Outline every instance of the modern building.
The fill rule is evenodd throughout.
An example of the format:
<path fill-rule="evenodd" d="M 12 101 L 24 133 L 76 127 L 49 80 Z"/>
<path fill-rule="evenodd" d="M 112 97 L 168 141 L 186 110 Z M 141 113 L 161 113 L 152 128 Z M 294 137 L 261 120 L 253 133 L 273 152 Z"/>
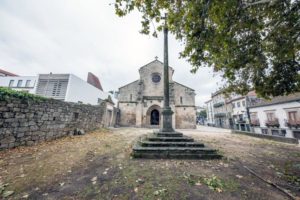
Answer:
<path fill-rule="evenodd" d="M 280 136 L 284 137 L 295 138 L 300 139 L 300 93 L 296 93 L 291 95 L 285 96 L 274 97 L 274 98 L 268 101 L 262 101 L 255 105 L 249 107 L 249 111 L 251 120 L 251 124 L 255 133 Z"/>
<path fill-rule="evenodd" d="M 14 76 L 19 76 L 17 75 L 12 73 L 4 70 L 0 69 L 0 77 Z"/>
<path fill-rule="evenodd" d="M 133 82 L 119 88 L 119 98 L 118 96 L 120 113 L 120 125 L 123 126 L 149 127 L 158 128 L 162 123 L 162 113 L 164 102 L 163 71 L 163 63 L 156 59 L 149 63 L 139 69 L 140 78 Z M 173 68 L 169 67 L 170 91 L 170 107 L 174 113 L 172 118 L 174 128 L 196 128 L 196 117 L 195 96 L 195 92 L 193 89 L 176 82 L 172 78 L 174 72 Z"/>
<path fill-rule="evenodd" d="M 109 94 L 101 90 L 72 74 L 53 74 L 38 74 L 38 81 L 36 90 L 36 94 L 42 96 L 69 102 L 73 102 L 80 103 L 96 105 L 102 101 L 108 98 Z"/>
<path fill-rule="evenodd" d="M 27 93 L 35 94 L 37 79 L 37 77 L 35 76 L 4 76 L 0 77 L 0 87 L 8 87 L 15 90 L 20 91 L 29 92 Z"/>

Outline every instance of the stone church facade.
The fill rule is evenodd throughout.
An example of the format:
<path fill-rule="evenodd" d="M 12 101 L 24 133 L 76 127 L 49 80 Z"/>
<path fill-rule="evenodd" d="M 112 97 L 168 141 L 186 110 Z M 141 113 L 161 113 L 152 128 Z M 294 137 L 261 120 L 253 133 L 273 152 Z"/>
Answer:
<path fill-rule="evenodd" d="M 122 126 L 129 126 L 142 127 L 159 128 L 162 123 L 162 115 L 164 95 L 163 80 L 163 63 L 157 60 L 155 60 L 139 69 L 140 79 L 119 88 L 119 103 L 120 115 L 119 124 Z M 172 78 L 174 72 L 173 68 L 169 67 L 170 91 L 170 106 L 173 112 L 173 128 L 182 129 L 192 129 L 196 128 L 196 118 L 195 95 L 195 91 L 188 87 L 174 81 Z"/>

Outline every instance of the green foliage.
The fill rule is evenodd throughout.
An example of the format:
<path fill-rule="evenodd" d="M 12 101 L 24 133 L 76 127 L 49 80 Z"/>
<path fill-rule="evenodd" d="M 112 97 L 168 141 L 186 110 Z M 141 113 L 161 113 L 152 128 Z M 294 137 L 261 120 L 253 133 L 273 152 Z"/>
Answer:
<path fill-rule="evenodd" d="M 4 100 L 8 98 L 13 97 L 23 100 L 29 100 L 29 99 L 37 101 L 42 101 L 47 99 L 47 98 L 36 95 L 30 94 L 26 92 L 20 91 L 16 91 L 9 88 L 1 87 L 0 88 L 0 100 Z"/>
<path fill-rule="evenodd" d="M 199 112 L 198 116 L 199 116 L 205 119 L 207 118 L 207 114 L 206 110 L 203 110 Z"/>
<path fill-rule="evenodd" d="M 213 68 L 215 72 L 221 74 L 226 82 L 226 91 L 244 94 L 250 90 L 255 89 L 258 94 L 264 97 L 283 95 L 295 92 L 300 91 L 300 0 L 228 0 L 224 1 L 216 0 L 175 0 L 171 1 L 163 0 L 115 0 L 115 6 L 116 14 L 123 17 L 135 9 L 142 13 L 142 28 L 141 33 L 157 35 L 155 31 L 161 31 L 164 25 L 161 18 L 164 9 L 168 14 L 167 24 L 170 31 L 184 44 L 185 48 L 180 54 L 181 57 L 187 59 L 192 65 L 191 72 L 195 73 L 201 66 L 208 66 Z M 152 28 L 151 24 L 158 26 Z"/>

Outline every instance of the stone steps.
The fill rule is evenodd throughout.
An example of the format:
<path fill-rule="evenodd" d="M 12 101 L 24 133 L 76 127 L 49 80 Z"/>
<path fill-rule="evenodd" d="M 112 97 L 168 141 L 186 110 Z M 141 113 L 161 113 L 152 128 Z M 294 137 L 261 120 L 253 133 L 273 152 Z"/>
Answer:
<path fill-rule="evenodd" d="M 154 132 L 154 135 L 158 137 L 181 137 L 184 135 L 182 133 L 178 132 Z"/>
<path fill-rule="evenodd" d="M 222 157 L 221 155 L 217 154 L 192 154 L 184 153 L 186 154 L 178 153 L 171 153 L 173 154 L 162 153 L 158 154 L 154 153 L 145 153 L 135 152 L 134 154 L 133 152 L 133 157 L 136 158 L 153 159 L 221 159 Z"/>
<path fill-rule="evenodd" d="M 204 147 L 204 145 L 203 143 L 193 142 L 174 142 L 156 141 L 140 141 L 140 146 L 145 147 Z"/>
<path fill-rule="evenodd" d="M 194 140 L 193 138 L 187 137 L 186 136 L 180 137 L 158 137 L 154 136 L 152 137 L 151 137 L 146 138 L 150 141 L 158 141 L 173 142 L 171 141 L 176 142 L 193 142 Z"/>
<path fill-rule="evenodd" d="M 204 147 L 152 147 L 145 147 L 138 145 L 134 146 L 133 149 L 134 153 L 135 151 L 149 153 L 159 153 L 163 152 L 172 153 L 196 153 L 207 154 L 216 153 L 216 151 L 217 150 Z"/>
<path fill-rule="evenodd" d="M 195 142 L 193 138 L 185 136 L 181 133 L 175 132 L 153 132 L 155 133 L 150 135 L 143 137 L 135 144 L 133 148 L 132 155 L 134 158 L 167 159 L 218 159 L 222 157 L 217 151 L 216 149 L 207 148 L 203 143 Z"/>

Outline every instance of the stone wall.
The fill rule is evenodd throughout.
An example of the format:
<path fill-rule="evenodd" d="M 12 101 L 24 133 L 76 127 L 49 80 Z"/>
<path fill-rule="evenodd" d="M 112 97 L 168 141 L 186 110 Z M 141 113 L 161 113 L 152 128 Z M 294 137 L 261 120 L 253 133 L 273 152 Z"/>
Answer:
<path fill-rule="evenodd" d="M 176 126 L 174 126 L 178 129 L 195 129 L 196 127 L 196 108 L 193 106 L 176 106 L 175 111 L 175 121 Z"/>
<path fill-rule="evenodd" d="M 7 96 L 4 98 L 0 98 L 0 150 L 11 148 L 23 145 L 32 145 L 44 141 L 48 141 L 68 135 L 87 132 L 98 128 L 103 127 L 103 115 L 106 109 L 106 102 L 101 103 L 101 105 L 96 106 L 63 102 L 58 100 L 48 99 L 22 98 L 11 96 Z"/>

